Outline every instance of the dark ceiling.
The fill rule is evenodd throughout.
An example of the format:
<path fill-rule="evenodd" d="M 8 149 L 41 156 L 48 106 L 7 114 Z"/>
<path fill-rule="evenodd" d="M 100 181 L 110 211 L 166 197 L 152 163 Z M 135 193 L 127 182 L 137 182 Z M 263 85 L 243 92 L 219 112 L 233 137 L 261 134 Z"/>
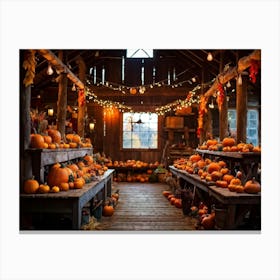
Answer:
<path fill-rule="evenodd" d="M 149 93 L 150 102 L 160 104 L 159 95 L 168 95 L 168 100 L 164 100 L 164 102 L 175 100 L 179 97 L 184 95 L 198 85 L 204 85 L 210 82 L 227 66 L 235 66 L 240 58 L 249 54 L 253 51 L 249 49 L 243 50 L 238 50 L 226 49 L 222 50 L 184 49 L 157 49 L 153 50 L 153 58 L 126 58 L 126 49 L 105 49 L 101 50 L 93 49 L 76 50 L 68 49 L 62 50 L 50 50 L 57 56 L 63 54 L 63 63 L 79 78 L 79 71 L 77 61 L 81 57 L 86 65 L 87 80 L 91 84 L 87 84 L 96 95 L 113 100 L 124 100 L 128 101 L 131 97 L 128 91 L 133 87 L 138 89 L 142 86 L 141 73 L 142 67 L 144 67 L 144 79 L 145 93 Z M 34 94 L 53 88 L 57 88 L 57 72 L 50 76 L 46 72 L 49 63 L 38 53 L 36 56 L 37 63 L 34 84 Z M 213 55 L 213 61 L 208 61 L 207 56 L 210 51 Z M 105 69 L 105 79 L 104 84 L 102 84 L 102 69 Z M 122 74 L 122 64 L 124 60 L 124 81 Z M 94 79 L 94 67 L 96 70 L 96 79 Z M 68 87 L 72 88 L 72 84 L 69 80 Z"/>

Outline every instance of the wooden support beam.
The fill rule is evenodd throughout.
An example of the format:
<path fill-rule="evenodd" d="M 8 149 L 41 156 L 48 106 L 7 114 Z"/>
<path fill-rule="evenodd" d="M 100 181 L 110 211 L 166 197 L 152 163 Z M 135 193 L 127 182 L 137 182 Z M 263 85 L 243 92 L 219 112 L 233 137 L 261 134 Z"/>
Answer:
<path fill-rule="evenodd" d="M 236 137 L 237 143 L 241 142 L 246 143 L 246 139 L 247 115 L 247 84 L 248 76 L 243 76 L 242 79 L 242 83 L 240 86 L 237 81 L 236 86 L 236 121 L 237 133 Z"/>
<path fill-rule="evenodd" d="M 87 113 L 86 110 L 87 112 L 86 102 L 78 102 L 79 107 L 78 110 L 78 134 L 82 137 L 86 136 L 85 135 L 85 117 Z M 86 65 L 82 57 L 78 57 L 78 58 L 76 61 L 78 65 L 79 71 L 79 77 L 83 83 L 84 82 L 86 81 Z M 84 92 L 83 94 L 85 94 Z"/>
<path fill-rule="evenodd" d="M 259 50 L 255 50 L 249 55 L 240 59 L 239 58 L 238 64 L 237 66 L 229 68 L 227 71 L 218 75 L 215 81 L 209 90 L 205 93 L 205 97 L 207 98 L 213 95 L 216 91 L 219 83 L 224 84 L 236 77 L 240 73 L 241 73 L 250 66 L 250 63 L 251 59 L 259 61 L 260 59 L 261 61 L 261 51 Z"/>
<path fill-rule="evenodd" d="M 85 87 L 83 82 L 77 77 L 74 74 L 52 51 L 45 49 L 41 49 L 37 51 L 52 65 L 59 71 L 67 74 L 67 78 L 71 80 L 76 85 L 81 89 L 84 89 Z"/>

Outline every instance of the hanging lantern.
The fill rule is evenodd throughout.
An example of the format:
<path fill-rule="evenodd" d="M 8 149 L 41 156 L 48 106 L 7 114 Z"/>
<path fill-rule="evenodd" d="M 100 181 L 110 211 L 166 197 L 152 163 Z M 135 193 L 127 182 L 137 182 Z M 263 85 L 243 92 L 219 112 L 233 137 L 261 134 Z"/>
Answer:
<path fill-rule="evenodd" d="M 136 88 L 130 88 L 130 94 L 135 95 L 137 92 Z"/>

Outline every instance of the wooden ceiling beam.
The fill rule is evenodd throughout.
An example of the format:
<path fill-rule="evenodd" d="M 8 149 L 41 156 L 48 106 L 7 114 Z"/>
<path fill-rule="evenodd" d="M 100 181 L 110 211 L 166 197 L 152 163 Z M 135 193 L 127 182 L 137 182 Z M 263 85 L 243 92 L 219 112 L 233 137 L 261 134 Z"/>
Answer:
<path fill-rule="evenodd" d="M 55 67 L 58 71 L 63 72 L 67 74 L 67 78 L 69 79 L 76 85 L 81 89 L 84 89 L 84 84 L 80 81 L 78 77 L 74 75 L 74 73 L 57 57 L 52 51 L 44 49 L 40 49 L 39 51 L 38 49 L 38 53 L 42 55 L 49 63 Z"/>

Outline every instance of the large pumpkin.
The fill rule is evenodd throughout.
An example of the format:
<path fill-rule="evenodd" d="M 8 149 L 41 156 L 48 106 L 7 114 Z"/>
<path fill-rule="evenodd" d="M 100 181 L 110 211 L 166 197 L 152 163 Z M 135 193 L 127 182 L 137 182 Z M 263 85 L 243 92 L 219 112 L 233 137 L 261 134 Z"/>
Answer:
<path fill-rule="evenodd" d="M 44 137 L 42 135 L 38 134 L 33 134 L 31 137 L 31 147 L 33 148 L 37 148 L 41 149 L 45 148 L 44 142 L 45 144 Z"/>
<path fill-rule="evenodd" d="M 48 135 L 52 138 L 52 142 L 60 144 L 61 140 L 61 134 L 58 130 L 54 129 L 49 129 L 48 131 Z"/>
<path fill-rule="evenodd" d="M 60 186 L 61 183 L 68 183 L 69 181 L 69 170 L 63 167 L 57 167 L 53 166 L 50 170 L 49 173 L 47 177 L 47 182 L 50 187 L 55 186 Z"/>
<path fill-rule="evenodd" d="M 37 192 L 39 188 L 39 184 L 37 180 L 33 179 L 29 179 L 24 182 L 24 192 L 30 194 L 36 193 Z"/>

